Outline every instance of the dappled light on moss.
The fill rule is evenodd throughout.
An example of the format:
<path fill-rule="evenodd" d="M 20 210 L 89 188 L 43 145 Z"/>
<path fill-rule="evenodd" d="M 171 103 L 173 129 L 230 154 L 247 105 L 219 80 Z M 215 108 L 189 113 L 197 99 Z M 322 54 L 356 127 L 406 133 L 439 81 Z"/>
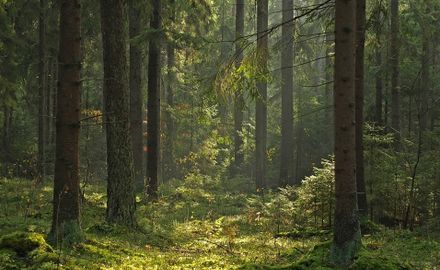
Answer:
<path fill-rule="evenodd" d="M 257 196 L 231 192 L 221 188 L 217 182 L 211 182 L 205 190 L 202 176 L 193 176 L 189 183 L 181 183 L 173 182 L 163 186 L 162 191 L 163 196 L 155 203 L 140 206 L 137 211 L 138 221 L 138 228 L 129 228 L 105 223 L 102 205 L 105 204 L 105 189 L 101 186 L 90 186 L 84 192 L 89 193 L 83 213 L 84 241 L 71 247 L 53 250 L 44 240 L 44 231 L 49 228 L 45 212 L 40 218 L 36 217 L 28 218 L 26 223 L 19 224 L 25 220 L 22 216 L 25 212 L 21 212 L 11 220 L 0 214 L 0 224 L 8 233 L 3 237 L 11 243 L 0 248 L 0 265 L 8 269 L 81 269 L 220 269 L 302 269 L 334 269 L 328 262 L 329 242 L 333 236 L 327 228 L 299 227 L 292 223 L 286 223 L 291 205 L 284 205 L 278 214 L 271 213 L 272 209 L 276 209 L 278 201 L 288 200 L 290 190 L 282 194 L 268 193 L 263 196 Z M 440 245 L 437 236 L 433 235 L 429 241 L 422 235 L 405 231 L 394 231 L 375 224 L 369 224 L 374 230 L 363 238 L 364 247 L 351 268 L 360 270 L 387 269 L 394 270 L 400 268 L 377 268 L 378 264 L 388 267 L 414 265 L 414 269 L 423 269 L 430 270 L 440 262 Z M 10 213 L 20 201 L 22 194 L 29 194 L 33 186 L 9 180 L 4 187 L 15 192 L 7 193 L 0 189 L 5 201 L 18 200 L 13 204 L 7 204 L 6 208 L 0 209 L 0 213 Z M 51 199 L 50 194 L 44 194 L 43 200 L 30 205 L 29 212 L 42 208 L 41 204 L 46 205 Z M 23 245 L 25 256 L 20 256 L 14 249 L 14 243 L 27 243 L 28 239 L 31 245 Z M 196 195 L 199 201 L 195 205 L 191 193 Z M 276 225 L 280 223 L 280 232 Z M 174 188 L 183 185 L 181 189 Z"/>
<path fill-rule="evenodd" d="M 58 261 L 58 257 L 50 245 L 47 244 L 43 235 L 35 233 L 19 232 L 15 232 L 4 236 L 0 240 L 0 265 L 4 265 L 5 269 L 55 269 L 50 267 L 55 265 Z"/>

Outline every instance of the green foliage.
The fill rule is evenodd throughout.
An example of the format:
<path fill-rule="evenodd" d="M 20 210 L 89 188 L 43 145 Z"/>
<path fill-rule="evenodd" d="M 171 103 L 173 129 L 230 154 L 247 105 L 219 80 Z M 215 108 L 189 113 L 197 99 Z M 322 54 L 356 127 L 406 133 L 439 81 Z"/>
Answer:
<path fill-rule="evenodd" d="M 184 181 L 174 180 L 162 186 L 158 201 L 140 206 L 137 211 L 138 228 L 134 229 L 104 223 L 105 217 L 105 187 L 91 184 L 85 188 L 84 193 L 82 225 L 86 240 L 69 248 L 53 250 L 44 242 L 43 233 L 49 231 L 51 206 L 51 189 L 47 186 L 36 187 L 26 180 L 0 180 L 2 203 L 0 210 L 0 230 L 5 233 L 4 239 L 9 239 L 8 248 L 0 246 L 0 266 L 6 269 L 209 269 L 236 269 L 241 266 L 251 269 L 332 269 L 327 262 L 329 243 L 318 244 L 331 238 L 329 231 L 316 228 L 302 228 L 291 222 L 283 224 L 283 219 L 287 220 L 292 206 L 288 201 L 294 202 L 296 197 L 295 189 L 289 188 L 279 194 L 274 192 L 265 194 L 259 201 L 257 196 L 234 192 L 232 185 L 205 175 L 193 173 L 187 176 Z M 412 265 L 416 269 L 433 269 L 440 261 L 439 253 L 440 241 L 438 235 L 424 231 L 417 233 L 401 231 L 391 231 L 379 226 L 379 230 L 363 238 L 364 246 L 352 269 L 400 269 L 396 268 L 374 268 L 378 265 L 385 267 L 399 265 L 406 267 Z M 251 218 L 250 211 L 254 207 L 261 212 L 259 218 Z M 18 250 L 26 249 L 24 256 L 18 254 L 12 246 L 16 247 L 18 242 Z M 276 236 L 277 228 L 276 224 L 280 224 L 280 233 Z M 31 193 L 39 195 L 30 200 Z M 282 210 L 284 202 L 289 206 Z M 277 215 L 276 206 L 281 208 Z M 35 250 L 27 251 L 36 245 Z"/>
<path fill-rule="evenodd" d="M 340 268 L 333 266 L 329 259 L 329 255 L 331 244 L 331 242 L 324 242 L 315 246 L 306 253 L 299 261 L 292 264 L 289 264 L 278 266 L 247 265 L 239 269 L 248 270 L 268 269 L 300 270 L 304 270 L 308 269 L 313 270 L 336 269 L 340 269 Z M 378 257 L 378 252 L 371 251 L 367 248 L 362 248 L 352 264 L 342 269 L 361 270 L 411 270 L 415 268 L 407 264 L 403 263 L 399 260 L 394 258 L 389 258 L 380 254 Z"/>
<path fill-rule="evenodd" d="M 322 159 L 320 167 L 313 167 L 313 174 L 307 177 L 303 180 L 302 185 L 298 188 L 297 193 L 298 198 L 295 202 L 294 208 L 296 212 L 296 220 L 297 224 L 301 224 L 303 226 L 315 226 L 330 227 L 332 224 L 332 217 L 334 209 L 334 161 L 332 156 L 330 159 Z"/>

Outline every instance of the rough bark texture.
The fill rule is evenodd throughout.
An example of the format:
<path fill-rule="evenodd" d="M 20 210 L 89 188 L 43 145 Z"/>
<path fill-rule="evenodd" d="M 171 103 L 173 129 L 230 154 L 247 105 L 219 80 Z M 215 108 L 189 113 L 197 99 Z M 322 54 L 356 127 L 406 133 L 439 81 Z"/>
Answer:
<path fill-rule="evenodd" d="M 138 45 L 132 42 L 130 45 L 130 111 L 131 126 L 130 127 L 132 143 L 134 171 L 135 191 L 142 191 L 144 183 L 144 171 L 143 134 L 143 99 L 141 83 L 142 58 L 141 51 Z M 131 39 L 140 34 L 140 8 L 136 5 L 137 1 L 133 0 L 129 0 L 129 35 Z"/>
<path fill-rule="evenodd" d="M 165 179 L 173 178 L 173 172 L 175 168 L 174 153 L 175 129 L 175 125 L 173 117 L 171 111 L 174 106 L 174 100 L 175 74 L 174 67 L 175 69 L 175 49 L 173 44 L 169 43 L 167 46 L 167 80 L 168 82 L 166 94 L 166 101 L 169 109 L 165 111 L 166 130 L 167 132 L 166 138 L 167 138 L 166 146 L 164 150 L 164 154 L 165 170 L 164 175 Z M 175 17 L 175 0 L 170 1 L 171 8 L 171 12 L 170 21 L 174 23 Z"/>
<path fill-rule="evenodd" d="M 401 137 L 400 130 L 400 86 L 399 79 L 400 75 L 399 66 L 399 52 L 400 48 L 399 41 L 399 15 L 398 11 L 399 7 L 399 0 L 391 0 L 391 28 L 390 51 L 391 79 L 391 128 L 394 135 L 395 142 L 394 145 L 395 150 L 399 150 Z"/>
<path fill-rule="evenodd" d="M 135 202 L 133 173 L 133 164 L 132 147 L 130 133 L 129 104 L 129 90 L 128 73 L 127 50 L 127 2 L 123 0 L 101 0 L 101 26 L 103 42 L 104 86 L 104 97 L 106 121 L 108 186 L 107 187 L 107 221 L 131 226 L 135 224 L 134 211 L 135 213 Z"/>
<path fill-rule="evenodd" d="M 53 99 L 54 93 L 52 92 L 56 91 L 56 88 L 52 87 L 54 85 L 54 81 L 55 79 L 53 75 L 54 72 L 53 69 L 56 68 L 54 64 L 54 59 L 49 56 L 48 57 L 49 59 L 47 65 L 47 80 L 46 87 L 47 91 L 46 96 L 46 110 L 47 116 L 46 121 L 47 129 L 47 137 L 46 141 L 47 141 L 48 148 L 52 148 L 53 142 L 54 142 L 53 135 L 55 134 L 54 129 L 55 127 L 52 120 L 55 116 L 52 109 L 54 105 L 54 101 Z M 51 161 L 53 161 L 53 158 L 47 158 Z"/>
<path fill-rule="evenodd" d="M 267 130 L 267 82 L 263 80 L 257 81 L 258 96 L 256 102 L 256 188 L 259 190 L 266 187 L 266 170 L 267 156 L 266 152 Z M 266 33 L 268 26 L 268 0 L 257 0 L 257 58 L 262 71 L 267 69 L 268 49 L 268 33 Z"/>
<path fill-rule="evenodd" d="M 244 160 L 244 157 L 242 149 L 243 142 L 242 138 L 240 134 L 242 130 L 244 101 L 242 88 L 235 93 L 234 106 L 234 164 L 233 173 L 237 173 Z M 235 37 L 237 41 L 235 46 L 236 68 L 239 68 L 242 62 L 243 58 L 242 40 L 238 40 L 244 35 L 244 16 L 245 18 L 244 0 L 236 0 L 236 22 L 235 20 L 236 27 L 235 29 L 236 33 Z"/>
<path fill-rule="evenodd" d="M 57 110 L 56 133 L 56 154 L 53 201 L 53 213 L 52 226 L 50 237 L 56 244 L 75 242 L 79 240 L 80 232 L 80 204 L 79 155 L 80 108 L 80 93 L 81 83 L 80 79 L 81 59 L 81 49 L 80 42 L 81 38 L 80 23 L 80 0 L 62 0 L 60 7 L 60 29 L 59 52 L 59 71 Z"/>
<path fill-rule="evenodd" d="M 46 54 L 46 0 L 40 0 L 39 28 L 39 94 L 38 124 L 38 177 L 40 182 L 43 179 L 46 173 L 45 171 L 46 135 L 47 112 L 46 97 Z"/>
<path fill-rule="evenodd" d="M 348 266 L 353 259 L 360 245 L 360 228 L 357 207 L 356 184 L 356 164 L 355 141 L 355 25 L 356 1 L 352 0 L 336 0 L 335 31 L 336 38 L 335 53 L 334 97 L 335 103 L 335 193 L 336 199 L 335 212 L 334 235 L 333 243 L 331 253 L 331 258 L 334 263 L 340 266 Z"/>
<path fill-rule="evenodd" d="M 365 28 L 366 14 L 365 16 L 366 7 L 365 0 L 357 0 L 356 5 L 356 57 L 355 80 L 355 92 L 356 106 L 355 110 L 356 132 L 355 139 L 356 137 L 356 175 L 357 189 L 358 209 L 361 216 L 366 217 L 368 213 L 366 191 L 364 173 L 364 149 L 363 138 L 364 116 L 363 110 L 364 108 L 364 58 L 365 36 Z"/>
<path fill-rule="evenodd" d="M 294 32 L 293 15 L 293 0 L 283 0 L 282 7 L 283 12 L 282 15 L 282 40 L 281 63 L 281 67 L 282 71 L 281 78 L 282 105 L 281 126 L 280 173 L 279 186 L 285 186 L 288 184 L 300 184 L 298 183 L 293 183 L 293 103 L 293 46 L 294 46 L 292 37 Z"/>
<path fill-rule="evenodd" d="M 147 191 L 147 195 L 153 199 L 157 197 L 160 150 L 160 75 L 161 74 L 160 67 L 160 45 L 161 39 L 159 35 L 150 40 L 149 45 L 148 81 L 148 93 L 147 116 L 147 178 L 148 182 Z M 153 29 L 161 29 L 161 0 L 152 0 L 152 15 L 150 23 L 150 27 Z"/>
<path fill-rule="evenodd" d="M 376 66 L 377 70 L 375 76 L 375 87 L 376 91 L 375 96 L 375 120 L 376 124 L 381 125 L 379 126 L 383 125 L 383 118 L 382 114 L 383 108 L 382 104 L 383 102 L 383 87 L 381 70 L 382 64 L 382 60 L 381 47 L 380 49 L 379 47 L 375 49 L 375 58 Z"/>

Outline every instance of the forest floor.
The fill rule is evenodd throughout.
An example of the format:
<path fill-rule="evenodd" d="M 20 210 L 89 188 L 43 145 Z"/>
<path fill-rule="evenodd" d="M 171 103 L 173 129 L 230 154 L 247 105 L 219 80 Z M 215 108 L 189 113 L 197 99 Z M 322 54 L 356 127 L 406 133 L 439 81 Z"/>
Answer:
<path fill-rule="evenodd" d="M 163 186 L 161 198 L 157 202 L 139 206 L 137 210 L 138 229 L 128 229 L 104 223 L 105 209 L 105 187 L 101 185 L 90 185 L 86 187 L 82 213 L 82 224 L 86 240 L 70 249 L 46 246 L 42 237 L 50 228 L 52 206 L 51 201 L 52 192 L 50 183 L 37 187 L 30 180 L 11 179 L 0 179 L 0 232 L 3 237 L 0 241 L 0 269 L 238 269 L 332 269 L 326 262 L 328 242 L 331 238 L 331 234 L 324 231 L 292 237 L 274 237 L 280 230 L 280 226 L 262 213 L 255 212 L 247 203 L 257 196 L 230 192 L 223 190 L 221 192 L 189 185 L 169 184 Z M 364 237 L 361 255 L 350 269 L 440 269 L 440 236 L 426 232 L 413 232 L 383 229 Z M 39 243 L 26 251 L 25 243 L 33 241 Z M 288 230 L 281 225 L 283 232 Z"/>

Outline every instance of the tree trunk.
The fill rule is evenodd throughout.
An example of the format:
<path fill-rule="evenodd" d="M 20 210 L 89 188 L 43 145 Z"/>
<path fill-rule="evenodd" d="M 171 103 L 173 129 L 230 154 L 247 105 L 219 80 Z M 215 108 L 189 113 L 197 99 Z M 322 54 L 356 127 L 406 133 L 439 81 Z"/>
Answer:
<path fill-rule="evenodd" d="M 107 222 L 116 223 L 132 226 L 136 224 L 134 219 L 135 205 L 132 147 L 130 133 L 129 102 L 129 90 L 127 52 L 127 5 L 125 0 L 101 0 L 101 26 L 103 42 L 104 86 L 104 97 L 106 121 L 107 153 L 107 170 L 108 174 L 107 197 Z"/>
<path fill-rule="evenodd" d="M 46 139 L 46 127 L 47 120 L 46 99 L 46 58 L 46 0 L 40 0 L 39 28 L 39 94 L 39 102 L 38 125 L 38 181 L 42 181 L 46 173 L 45 170 Z"/>
<path fill-rule="evenodd" d="M 267 130 L 267 82 L 263 79 L 258 81 L 257 82 L 257 86 L 258 96 L 256 102 L 256 187 L 258 191 L 266 187 L 266 176 L 267 156 L 266 152 Z M 268 48 L 268 35 L 267 31 L 268 25 L 268 0 L 257 0 L 257 53 L 258 65 L 261 65 L 261 70 L 265 71 L 267 70 Z"/>
<path fill-rule="evenodd" d="M 400 74 L 399 67 L 399 52 L 400 48 L 399 41 L 399 0 L 391 0 L 391 28 L 390 51 L 391 79 L 391 128 L 394 135 L 394 148 L 397 152 L 400 148 L 401 135 L 400 132 L 400 87 L 399 78 Z"/>
<path fill-rule="evenodd" d="M 355 26 L 356 2 L 352 0 L 336 0 L 335 31 L 336 38 L 335 53 L 334 95 L 335 107 L 335 193 L 336 199 L 335 212 L 334 235 L 333 243 L 331 253 L 331 258 L 334 263 L 339 266 L 348 266 L 355 256 L 360 246 L 361 239 L 359 220 L 357 209 L 356 182 L 355 105 Z"/>
<path fill-rule="evenodd" d="M 375 76 L 375 86 L 376 90 L 375 97 L 375 121 L 377 125 L 382 126 L 383 124 L 383 118 L 382 114 L 383 108 L 382 108 L 383 98 L 383 94 L 382 73 L 382 58 L 381 49 L 382 48 L 379 47 L 375 48 L 375 56 L 376 66 L 377 70 Z"/>
<path fill-rule="evenodd" d="M 281 128 L 281 136 L 280 175 L 279 186 L 285 186 L 288 184 L 299 184 L 297 183 L 293 183 L 293 116 L 293 52 L 294 46 L 292 37 L 294 32 L 293 15 L 293 0 L 283 0 L 282 5 L 282 36 L 281 40 L 283 45 L 281 53 L 281 67 L 282 71 L 281 78 L 282 105 Z"/>
<path fill-rule="evenodd" d="M 81 60 L 80 1 L 63 0 L 60 6 L 59 72 L 58 89 L 56 133 L 56 154 L 53 201 L 53 214 L 50 238 L 56 244 L 67 244 L 75 242 L 81 239 L 80 216 L 80 205 L 79 154 L 80 109 L 80 95 L 81 82 L 80 78 Z"/>
<path fill-rule="evenodd" d="M 164 174 L 164 178 L 168 180 L 169 179 L 174 176 L 174 171 L 176 167 L 174 160 L 174 152 L 175 130 L 175 125 L 172 113 L 174 106 L 174 90 L 176 79 L 174 68 L 175 68 L 175 49 L 174 44 L 168 42 L 167 47 L 167 82 L 168 80 L 166 95 L 166 100 L 168 107 L 164 114 L 167 132 L 166 137 L 166 147 L 163 149 L 164 153 L 164 163 L 165 167 Z M 171 0 L 169 4 L 171 10 L 170 21 L 173 22 L 175 21 L 175 1 Z"/>
<path fill-rule="evenodd" d="M 138 45 L 131 42 L 130 46 L 130 111 L 131 125 L 130 127 L 133 153 L 134 175 L 135 191 L 142 191 L 144 182 L 144 169 L 143 136 L 143 98 L 141 84 L 142 56 L 141 51 Z M 135 0 L 129 0 L 129 34 L 131 40 L 140 34 L 140 10 Z"/>
<path fill-rule="evenodd" d="M 241 134 L 243 122 L 243 110 L 244 106 L 243 89 L 239 89 L 235 94 L 234 105 L 234 155 L 233 174 L 237 173 L 239 169 L 243 163 L 244 157 L 242 149 L 243 141 Z M 236 0 L 236 37 L 235 35 L 236 41 L 235 54 L 236 60 L 235 64 L 237 69 L 240 67 L 243 59 L 243 55 L 242 40 L 239 38 L 242 38 L 244 34 L 244 27 L 245 7 L 244 0 Z"/>
<path fill-rule="evenodd" d="M 161 39 L 159 35 L 152 37 L 149 43 L 148 83 L 147 125 L 147 178 L 148 182 L 147 191 L 148 196 L 154 199 L 157 197 L 158 185 L 158 176 L 160 145 L 160 78 L 161 74 L 160 59 L 160 47 Z M 161 1 L 159 0 L 152 1 L 153 9 L 150 23 L 150 27 L 157 30 L 161 29 Z"/>
<path fill-rule="evenodd" d="M 366 17 L 365 13 L 366 7 L 365 0 L 357 0 L 356 5 L 356 46 L 355 91 L 356 107 L 355 109 L 356 133 L 355 137 L 356 141 L 356 171 L 357 193 L 358 206 L 359 214 L 363 217 L 367 217 L 368 213 L 368 209 L 364 173 L 364 153 L 363 136 L 364 118 L 363 114 L 364 102 L 364 58 L 365 36 L 365 25 Z"/>
<path fill-rule="evenodd" d="M 296 156 L 294 174 L 295 172 L 294 183 L 300 184 L 302 180 L 305 176 L 305 171 L 304 160 L 307 160 L 307 153 L 304 152 L 304 148 L 305 134 L 304 129 L 303 118 L 301 115 L 304 110 L 303 101 L 304 103 L 303 94 L 303 87 L 297 87 L 296 92 L 296 103 L 297 111 L 299 116 L 296 123 L 296 143 L 295 141 L 296 149 Z"/>
<path fill-rule="evenodd" d="M 55 67 L 54 63 L 54 59 L 50 57 L 50 54 L 48 57 L 49 59 L 47 65 L 47 80 L 46 87 L 47 91 L 46 98 L 47 126 L 47 144 L 51 149 L 54 140 L 52 139 L 54 132 L 53 119 L 55 116 L 52 109 L 54 101 L 53 100 L 54 93 L 52 92 L 56 91 L 52 86 L 54 85 L 54 81 L 55 79 L 53 75 L 53 70 Z M 53 161 L 52 157 L 50 160 Z"/>
<path fill-rule="evenodd" d="M 9 166 L 11 162 L 11 131 L 12 125 L 13 111 L 11 107 L 5 105 L 3 109 L 3 125 L 2 144 L 3 154 L 2 152 L 3 171 L 1 172 L 3 176 L 9 177 Z"/>
<path fill-rule="evenodd" d="M 421 66 L 421 71 L 419 97 L 419 107 L 420 121 L 419 125 L 422 133 L 428 128 L 429 102 L 429 94 L 430 90 L 429 87 L 430 73 L 429 75 L 431 61 L 430 60 L 429 39 L 427 35 L 428 34 L 424 34 L 422 49 Z"/>

